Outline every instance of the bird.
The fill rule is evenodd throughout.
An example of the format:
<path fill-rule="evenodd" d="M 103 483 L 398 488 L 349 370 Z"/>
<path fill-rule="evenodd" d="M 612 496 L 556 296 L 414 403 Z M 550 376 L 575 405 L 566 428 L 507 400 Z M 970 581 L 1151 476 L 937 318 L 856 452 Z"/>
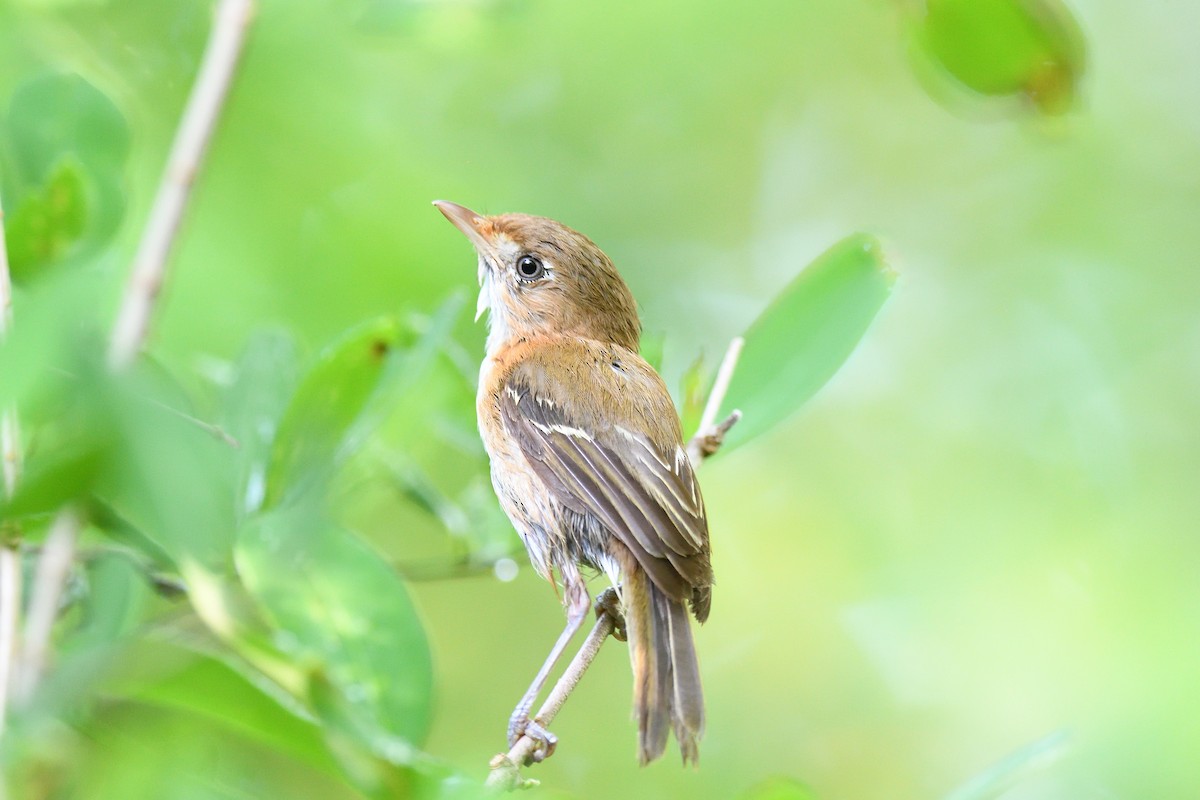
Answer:
<path fill-rule="evenodd" d="M 446 200 L 433 203 L 476 249 L 480 290 L 475 321 L 488 312 L 488 330 L 477 395 L 478 422 L 497 499 L 523 542 L 535 571 L 554 586 L 559 581 L 568 622 L 508 722 L 509 745 L 526 734 L 538 742 L 533 761 L 552 754 L 558 739 L 528 715 L 551 670 L 589 613 L 591 602 L 584 574 L 606 574 L 615 592 L 617 609 L 605 606 L 622 621 L 633 673 L 633 714 L 638 729 L 637 756 L 642 766 L 662 755 L 673 730 L 684 764 L 697 763 L 705 722 L 703 692 L 689 613 L 701 624 L 709 617 L 713 578 L 707 517 L 700 488 L 684 445 L 680 421 L 663 379 L 638 353 L 641 328 L 635 298 L 608 256 L 586 236 L 553 219 L 516 213 L 487 216 Z"/>

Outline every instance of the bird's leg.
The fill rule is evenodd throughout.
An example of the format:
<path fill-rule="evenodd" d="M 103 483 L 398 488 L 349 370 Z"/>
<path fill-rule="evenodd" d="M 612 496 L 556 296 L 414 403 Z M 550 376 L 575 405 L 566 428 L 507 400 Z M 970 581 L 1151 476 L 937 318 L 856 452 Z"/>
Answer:
<path fill-rule="evenodd" d="M 567 609 L 567 623 L 530 686 L 510 716 L 507 732 L 510 748 L 523 735 L 528 735 L 539 742 L 539 747 L 535 751 L 534 760 L 540 761 L 552 753 L 557 742 L 555 737 L 529 716 L 533 704 L 547 680 L 552 669 L 586 618 L 590 603 L 585 583 L 576 569 L 572 576 L 564 569 L 564 587 Z"/>
<path fill-rule="evenodd" d="M 608 615 L 613 623 L 612 636 L 619 641 L 627 641 L 625 617 L 622 612 L 620 595 L 618 589 L 613 586 L 604 590 L 595 601 L 594 608 L 597 619 L 604 615 Z"/>

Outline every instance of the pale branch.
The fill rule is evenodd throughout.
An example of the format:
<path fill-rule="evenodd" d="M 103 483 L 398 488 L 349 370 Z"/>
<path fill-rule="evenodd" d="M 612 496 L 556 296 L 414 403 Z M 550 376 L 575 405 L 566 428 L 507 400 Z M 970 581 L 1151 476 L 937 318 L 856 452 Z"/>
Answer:
<path fill-rule="evenodd" d="M 719 424 L 714 423 L 723 403 L 744 344 L 743 337 L 736 337 L 730 343 L 720 365 L 707 401 L 697 430 L 689 441 L 686 449 L 693 466 L 697 466 L 706 458 L 714 454 L 722 445 L 727 432 L 741 417 L 741 411 L 735 410 Z"/>
<path fill-rule="evenodd" d="M 744 341 L 740 336 L 730 342 L 711 390 L 697 431 L 686 447 L 689 457 L 695 467 L 719 450 L 729 429 L 741 418 L 741 412 L 737 410 L 719 424 L 714 423 L 729 387 Z M 544 728 L 549 725 L 577 686 L 595 658 L 604 642 L 614 629 L 614 619 L 608 614 L 600 614 L 594 627 L 532 720 Z M 490 770 L 485 785 L 490 788 L 502 791 L 511 791 L 536 785 L 536 781 L 523 778 L 520 769 L 536 750 L 539 742 L 527 735 L 522 735 L 508 752 L 496 755 L 489 764 Z"/>
<path fill-rule="evenodd" d="M 550 724 L 580 681 L 614 627 L 613 617 L 604 612 L 599 618 L 581 647 L 532 720 L 545 727 Z M 537 783 L 521 777 L 520 768 L 534 752 L 538 742 L 527 735 L 522 735 L 507 753 L 496 755 L 489 764 L 490 771 L 485 783 L 486 787 L 508 791 L 528 787 Z"/>
<path fill-rule="evenodd" d="M 7 542 L 0 542 L 0 737 L 2 737 L 6 724 L 8 700 L 13 678 L 17 646 L 17 633 L 20 622 L 20 582 L 21 574 L 19 553 L 14 545 Z"/>
<path fill-rule="evenodd" d="M 0 459 L 2 459 L 3 489 L 6 497 L 12 497 L 21 468 L 21 451 L 19 425 L 15 407 L 9 406 L 0 411 Z M 12 323 L 12 287 L 4 227 L 4 211 L 0 203 L 0 341 L 5 338 Z"/>
<path fill-rule="evenodd" d="M 254 0 L 219 0 L 201 64 L 168 157 L 167 163 L 142 236 L 110 340 L 108 359 L 110 369 L 117 373 L 129 367 L 141 350 L 148 332 L 150 319 L 164 279 L 168 261 L 186 208 L 243 50 L 247 31 L 255 7 Z M 20 657 L 17 679 L 21 697 L 31 697 L 46 659 L 50 635 L 83 520 L 76 509 L 66 508 L 59 513 L 39 560 L 29 616 L 25 630 L 25 650 Z"/>
<path fill-rule="evenodd" d="M 144 342 L 154 304 L 162 287 L 167 262 L 195 182 L 238 63 L 254 8 L 254 0 L 221 0 L 216 10 L 213 26 L 198 74 L 173 143 L 165 170 L 135 257 L 133 269 L 115 324 L 109 348 L 109 363 L 115 370 L 123 369 L 133 361 Z"/>
<path fill-rule="evenodd" d="M 76 548 L 76 541 L 83 524 L 83 517 L 73 506 L 59 512 L 44 543 L 33 580 L 23 639 L 17 663 L 13 696 L 16 703 L 24 703 L 31 697 L 45 667 L 53 624 L 58 614 L 60 599 L 69 574 Z"/>

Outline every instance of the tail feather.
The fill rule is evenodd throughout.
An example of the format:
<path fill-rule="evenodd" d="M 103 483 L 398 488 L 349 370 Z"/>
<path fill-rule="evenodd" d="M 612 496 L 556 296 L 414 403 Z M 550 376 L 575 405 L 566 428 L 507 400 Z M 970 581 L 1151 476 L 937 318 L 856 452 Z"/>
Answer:
<path fill-rule="evenodd" d="M 698 664 L 688 614 L 683 604 L 666 596 L 651 582 L 643 571 L 637 568 L 626 571 L 623 589 L 627 634 L 634 677 L 634 712 L 639 732 L 639 761 L 645 764 L 661 756 L 665 750 L 669 729 L 673 729 L 685 763 L 698 761 L 698 743 L 704 732 L 704 711 Z"/>

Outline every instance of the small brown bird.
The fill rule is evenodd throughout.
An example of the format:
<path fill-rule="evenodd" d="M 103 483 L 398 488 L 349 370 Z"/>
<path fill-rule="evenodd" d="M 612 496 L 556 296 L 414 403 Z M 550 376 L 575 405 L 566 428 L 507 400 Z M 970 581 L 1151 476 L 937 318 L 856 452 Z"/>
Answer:
<path fill-rule="evenodd" d="M 536 572 L 552 583 L 559 574 L 569 621 L 509 722 L 510 745 L 524 733 L 539 741 L 542 758 L 553 750 L 555 738 L 528 715 L 553 666 L 588 614 L 590 600 L 581 567 L 605 572 L 617 590 L 625 622 L 634 679 L 634 711 L 639 733 L 639 758 L 643 765 L 664 753 L 669 728 L 674 730 L 685 763 L 696 761 L 704 727 L 703 697 L 687 606 L 701 623 L 709 615 L 712 578 L 708 529 L 703 499 L 683 444 L 680 423 L 663 380 L 638 353 L 640 325 L 633 296 L 607 256 L 587 237 L 553 220 L 520 214 L 483 216 L 455 203 L 437 201 L 435 205 L 473 244 L 478 254 L 479 314 L 490 308 L 486 358 L 481 367 L 477 409 L 482 438 L 490 458 L 493 484 L 501 504 L 524 543 Z"/>

